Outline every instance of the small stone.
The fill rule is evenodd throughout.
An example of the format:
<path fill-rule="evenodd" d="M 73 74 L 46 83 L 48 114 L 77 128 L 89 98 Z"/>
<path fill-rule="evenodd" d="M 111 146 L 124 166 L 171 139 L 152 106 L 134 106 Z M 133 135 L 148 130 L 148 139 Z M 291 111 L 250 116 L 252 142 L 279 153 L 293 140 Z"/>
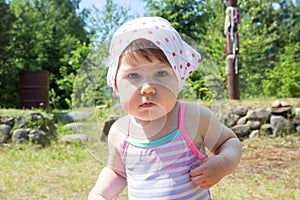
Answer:
<path fill-rule="evenodd" d="M 63 136 L 61 140 L 63 141 L 61 142 L 69 143 L 82 142 L 86 142 L 88 141 L 88 137 L 86 135 L 82 134 L 69 134 L 71 135 L 67 135 Z"/>
<path fill-rule="evenodd" d="M 282 107 L 290 107 L 291 106 L 288 102 L 284 101 L 282 101 L 280 102 Z"/>
<path fill-rule="evenodd" d="M 0 143 L 4 143 L 8 141 L 10 132 L 11 130 L 11 126 L 10 126 L 6 124 L 0 124 Z"/>
<path fill-rule="evenodd" d="M 251 129 L 246 125 L 235 125 L 235 126 L 231 128 L 234 133 L 240 138 L 247 136 L 251 131 Z"/>
<path fill-rule="evenodd" d="M 12 137 L 12 143 L 17 144 L 22 143 L 28 141 L 28 131 L 23 129 L 17 129 L 13 132 Z"/>
<path fill-rule="evenodd" d="M 291 114 L 292 108 L 293 107 L 288 106 L 286 107 L 273 108 L 272 107 L 271 114 L 276 115 L 280 115 L 287 116 L 290 112 Z"/>
<path fill-rule="evenodd" d="M 251 132 L 249 136 L 250 140 L 252 138 L 259 137 L 259 130 L 255 130 L 251 131 Z"/>
<path fill-rule="evenodd" d="M 288 123 L 287 119 L 282 116 L 272 116 L 270 121 L 271 123 L 272 130 L 273 132 L 273 136 L 282 136 L 284 135 L 288 125 Z"/>
<path fill-rule="evenodd" d="M 281 103 L 280 100 L 275 100 L 272 104 L 272 108 L 276 108 L 281 107 Z"/>
<path fill-rule="evenodd" d="M 252 130 L 257 129 L 259 129 L 261 125 L 261 122 L 259 121 L 247 121 L 246 125 L 250 127 Z"/>
<path fill-rule="evenodd" d="M 237 121 L 237 124 L 246 124 L 247 120 L 247 116 L 245 116 L 241 118 Z"/>
<path fill-rule="evenodd" d="M 71 111 L 66 113 L 61 116 L 62 120 L 69 122 L 69 123 L 77 121 L 83 121 L 91 117 L 92 116 L 91 113 L 82 111 Z"/>
<path fill-rule="evenodd" d="M 268 110 L 264 109 L 257 109 L 253 110 L 249 110 L 247 113 L 247 118 L 250 120 L 256 121 L 267 122 L 269 120 L 270 116 L 270 112 Z"/>
<path fill-rule="evenodd" d="M 45 146 L 50 144 L 50 140 L 48 138 L 47 140 L 47 135 L 44 131 L 40 130 L 36 130 L 32 129 L 32 131 L 31 129 L 28 135 L 29 141 L 35 144 L 38 144 L 44 147 L 45 147 Z"/>
<path fill-rule="evenodd" d="M 263 124 L 260 128 L 260 135 L 269 136 L 267 135 L 272 135 L 272 129 L 271 124 Z"/>
<path fill-rule="evenodd" d="M 296 107 L 295 110 L 295 116 L 299 117 L 300 119 L 300 108 Z"/>
<path fill-rule="evenodd" d="M 296 131 L 299 135 L 300 133 L 300 126 L 297 126 L 296 129 Z"/>
<path fill-rule="evenodd" d="M 72 122 L 74 123 L 69 123 L 63 126 L 65 127 L 62 127 L 66 130 L 72 130 L 74 132 L 78 132 L 82 130 L 82 129 L 86 127 L 86 125 L 84 123 L 80 122 Z"/>

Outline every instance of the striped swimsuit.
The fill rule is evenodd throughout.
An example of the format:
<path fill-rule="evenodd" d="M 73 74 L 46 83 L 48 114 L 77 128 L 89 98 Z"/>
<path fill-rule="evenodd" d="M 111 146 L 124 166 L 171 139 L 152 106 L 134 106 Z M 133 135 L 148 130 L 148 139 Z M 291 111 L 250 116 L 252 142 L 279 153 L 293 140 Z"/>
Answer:
<path fill-rule="evenodd" d="M 192 182 L 189 173 L 191 169 L 199 165 L 207 156 L 202 155 L 190 138 L 184 127 L 184 112 L 185 104 L 180 104 L 179 121 L 179 128 L 173 132 L 162 138 L 145 143 L 143 143 L 133 140 L 129 135 L 121 146 L 121 153 L 126 166 L 126 170 L 128 186 L 128 193 L 129 199 L 160 199 L 158 200 L 169 199 L 183 200 L 192 199 L 200 200 L 207 199 L 211 199 L 209 191 L 200 187 Z"/>

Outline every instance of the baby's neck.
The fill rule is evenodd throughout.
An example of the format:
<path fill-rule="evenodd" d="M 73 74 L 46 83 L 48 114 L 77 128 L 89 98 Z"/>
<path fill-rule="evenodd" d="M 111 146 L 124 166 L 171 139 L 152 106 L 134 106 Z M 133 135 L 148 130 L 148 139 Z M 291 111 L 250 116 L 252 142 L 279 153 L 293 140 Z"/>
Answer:
<path fill-rule="evenodd" d="M 135 118 L 131 116 L 130 119 L 130 123 L 129 130 L 130 136 L 138 140 L 145 141 L 150 141 L 158 139 L 163 137 L 174 131 L 178 128 L 178 121 L 179 103 L 176 103 L 173 109 L 166 115 L 158 119 L 153 120 L 149 121 L 143 121 Z"/>

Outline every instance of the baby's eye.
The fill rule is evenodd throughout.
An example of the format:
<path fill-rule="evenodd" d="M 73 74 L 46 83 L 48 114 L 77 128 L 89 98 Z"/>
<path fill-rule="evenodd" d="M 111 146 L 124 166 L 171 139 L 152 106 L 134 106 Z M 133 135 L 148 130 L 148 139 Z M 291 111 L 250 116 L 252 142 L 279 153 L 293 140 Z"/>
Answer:
<path fill-rule="evenodd" d="M 164 77 L 168 75 L 169 74 L 165 71 L 161 71 L 157 72 L 156 76 L 159 77 Z"/>
<path fill-rule="evenodd" d="M 129 75 L 128 73 L 128 78 L 131 79 L 136 79 L 140 77 L 139 74 L 135 73 L 130 73 Z"/>

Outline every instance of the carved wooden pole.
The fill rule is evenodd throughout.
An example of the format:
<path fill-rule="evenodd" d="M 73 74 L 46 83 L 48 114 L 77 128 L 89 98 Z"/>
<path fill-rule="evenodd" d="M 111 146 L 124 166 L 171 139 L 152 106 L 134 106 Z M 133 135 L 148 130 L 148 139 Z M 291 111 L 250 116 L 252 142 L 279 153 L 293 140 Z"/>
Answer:
<path fill-rule="evenodd" d="M 228 98 L 231 99 L 239 100 L 240 98 L 239 83 L 239 73 L 238 62 L 239 40 L 238 26 L 239 22 L 239 10 L 237 6 L 237 0 L 227 0 L 226 7 L 226 12 L 224 28 L 224 34 L 226 38 L 226 56 L 227 54 L 226 63 L 226 75 L 228 95 Z"/>

